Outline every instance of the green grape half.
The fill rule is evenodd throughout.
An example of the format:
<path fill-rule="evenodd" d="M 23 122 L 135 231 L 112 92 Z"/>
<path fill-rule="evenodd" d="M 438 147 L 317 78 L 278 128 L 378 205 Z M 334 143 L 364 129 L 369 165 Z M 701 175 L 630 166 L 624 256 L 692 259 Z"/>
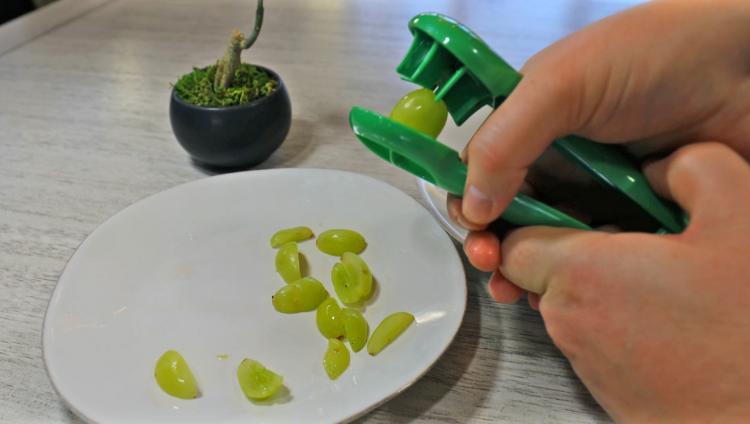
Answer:
<path fill-rule="evenodd" d="M 268 369 L 260 363 L 251 359 L 246 358 L 240 364 L 237 370 L 237 376 L 240 387 L 246 397 L 252 400 L 261 400 L 266 399 L 274 395 L 283 384 L 283 377 L 276 373 Z"/>
<path fill-rule="evenodd" d="M 344 343 L 338 339 L 333 338 L 329 339 L 329 344 L 324 356 L 323 363 L 324 369 L 331 380 L 336 380 L 348 367 L 350 363 L 350 354 Z"/>
<path fill-rule="evenodd" d="M 158 359 L 155 368 L 155 378 L 159 386 L 167 393 L 172 396 L 183 399 L 193 399 L 199 395 L 197 382 L 183 357 L 177 352 L 173 350 L 168 350 Z"/>
<path fill-rule="evenodd" d="M 376 328 L 372 334 L 367 345 L 368 353 L 373 356 L 377 354 L 402 334 L 411 324 L 414 320 L 414 316 L 406 312 L 396 312 L 385 318 Z"/>
<path fill-rule="evenodd" d="M 342 256 L 341 261 L 344 266 L 349 279 L 354 282 L 354 287 L 360 296 L 360 300 L 365 300 L 369 298 L 371 294 L 373 285 L 373 277 L 368 265 L 359 255 L 349 252 L 345 252 Z"/>
<path fill-rule="evenodd" d="M 341 311 L 341 316 L 343 320 L 344 328 L 344 332 L 347 339 L 353 352 L 359 352 L 365 345 L 368 338 L 369 326 L 362 313 L 354 309 L 346 308 Z"/>
<path fill-rule="evenodd" d="M 313 232 L 309 227 L 299 226 L 301 227 L 296 227 L 279 230 L 272 236 L 270 242 L 272 248 L 277 248 L 289 242 L 295 242 L 307 240 L 315 236 Z"/>
<path fill-rule="evenodd" d="M 366 248 L 367 244 L 363 236 L 356 231 L 345 229 L 333 229 L 322 232 L 318 237 L 316 241 L 317 247 L 324 253 L 335 256 L 340 256 L 346 252 L 361 253 Z"/>
<path fill-rule="evenodd" d="M 334 297 L 327 297 L 318 307 L 316 313 L 316 324 L 321 334 L 328 339 L 333 338 L 339 338 L 344 336 L 345 330 L 344 324 L 341 313 L 341 309 Z"/>
<path fill-rule="evenodd" d="M 332 270 L 332 282 L 335 290 L 341 301 L 346 304 L 354 304 L 368 299 L 372 291 L 373 281 L 372 275 L 365 261 L 357 255 L 346 251 L 342 256 L 340 263 L 335 264 Z"/>
<path fill-rule="evenodd" d="M 421 88 L 408 93 L 400 99 L 390 114 L 390 118 L 409 127 L 435 138 L 440 134 L 447 120 L 448 111 L 444 101 L 436 101 L 433 91 L 425 88 Z"/>
<path fill-rule="evenodd" d="M 332 267 L 331 276 L 332 282 L 335 291 L 341 301 L 346 304 L 354 304 L 359 301 L 360 297 L 356 291 L 351 286 L 350 280 L 343 263 L 337 263 Z"/>
<path fill-rule="evenodd" d="M 295 313 L 311 311 L 316 309 L 329 295 L 327 291 L 319 281 L 311 277 L 305 277 L 295 282 L 288 284 L 277 291 L 272 297 L 272 302 L 275 309 L 280 312 L 285 313 Z"/>
<path fill-rule="evenodd" d="M 290 283 L 297 281 L 301 278 L 301 271 L 300 256 L 297 244 L 296 242 L 288 242 L 281 247 L 276 254 L 275 263 L 276 270 L 281 276 L 285 282 Z"/>

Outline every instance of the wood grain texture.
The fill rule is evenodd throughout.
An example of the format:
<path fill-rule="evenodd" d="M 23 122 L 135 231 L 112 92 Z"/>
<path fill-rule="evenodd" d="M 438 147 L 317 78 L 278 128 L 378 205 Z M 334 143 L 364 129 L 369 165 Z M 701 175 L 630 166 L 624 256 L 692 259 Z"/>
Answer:
<path fill-rule="evenodd" d="M 0 27 L 0 40 L 10 40 L 0 52 L 0 401 L 0 422 L 78 422 L 56 396 L 47 378 L 41 356 L 41 328 L 45 307 L 64 265 L 79 244 L 96 226 L 132 202 L 172 186 L 205 177 L 208 173 L 194 166 L 173 138 L 168 122 L 169 83 L 195 65 L 211 64 L 220 55 L 231 28 L 247 28 L 253 15 L 253 2 L 245 0 L 123 0 L 91 1 L 65 0 L 48 8 L 43 18 L 25 17 L 25 39 L 19 35 L 18 23 Z M 405 24 L 412 15 L 425 10 L 444 12 L 468 24 L 516 67 L 539 49 L 581 26 L 632 4 L 635 0 L 444 0 L 440 1 L 344 0 L 274 0 L 266 3 L 266 19 L 260 39 L 243 58 L 277 70 L 288 85 L 293 104 L 293 126 L 285 144 L 260 168 L 283 167 L 335 168 L 363 173 L 385 181 L 416 197 L 415 179 L 367 153 L 351 134 L 345 117 L 353 103 L 386 112 L 410 86 L 397 78 L 394 69 L 411 40 Z M 460 333 L 444 356 L 424 378 L 393 400 L 363 418 L 361 422 L 386 423 L 417 422 L 480 423 L 608 422 L 606 414 L 596 405 L 547 336 L 541 318 L 524 304 L 496 306 L 483 290 L 487 275 L 470 272 L 468 310 Z M 455 144 L 465 142 L 472 127 L 447 129 Z"/>

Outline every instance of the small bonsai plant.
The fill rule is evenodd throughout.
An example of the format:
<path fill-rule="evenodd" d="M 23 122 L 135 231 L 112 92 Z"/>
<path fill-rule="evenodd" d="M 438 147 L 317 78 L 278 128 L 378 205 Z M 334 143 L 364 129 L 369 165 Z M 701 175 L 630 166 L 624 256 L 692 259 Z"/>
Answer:
<path fill-rule="evenodd" d="M 251 33 L 247 36 L 236 29 L 232 32 L 225 53 L 215 64 L 202 68 L 194 68 L 192 72 L 184 75 L 174 84 L 170 110 L 170 117 L 173 130 L 179 142 L 197 162 L 213 167 L 228 168 L 244 167 L 256 164 L 268 157 L 283 141 L 291 123 L 291 107 L 285 87 L 279 76 L 269 68 L 241 62 L 241 52 L 253 46 L 258 38 L 262 27 L 264 14 L 263 0 L 257 0 L 255 23 Z"/>
<path fill-rule="evenodd" d="M 250 48 L 256 41 L 260 33 L 264 15 L 263 0 L 258 0 L 256 11 L 255 24 L 251 33 L 247 37 L 237 29 L 232 33 L 225 53 L 215 64 L 202 69 L 196 68 L 190 73 L 183 75 L 174 85 L 177 94 L 185 101 L 198 106 L 217 107 L 224 107 L 247 103 L 271 93 L 279 83 L 262 69 L 252 65 L 241 62 L 241 52 Z"/>

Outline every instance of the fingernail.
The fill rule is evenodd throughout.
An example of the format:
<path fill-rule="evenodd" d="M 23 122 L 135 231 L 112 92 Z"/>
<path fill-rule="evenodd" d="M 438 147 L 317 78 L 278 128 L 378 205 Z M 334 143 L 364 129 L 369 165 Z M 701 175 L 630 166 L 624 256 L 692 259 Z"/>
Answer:
<path fill-rule="evenodd" d="M 454 220 L 463 228 L 470 231 L 477 231 L 482 230 L 487 227 L 485 226 L 487 225 L 480 225 L 469 222 L 464 219 L 462 215 L 459 214 L 454 217 Z"/>
<path fill-rule="evenodd" d="M 492 220 L 493 200 L 474 185 L 470 185 L 466 191 L 463 202 L 463 213 L 470 221 L 481 224 L 483 223 L 487 223 Z"/>

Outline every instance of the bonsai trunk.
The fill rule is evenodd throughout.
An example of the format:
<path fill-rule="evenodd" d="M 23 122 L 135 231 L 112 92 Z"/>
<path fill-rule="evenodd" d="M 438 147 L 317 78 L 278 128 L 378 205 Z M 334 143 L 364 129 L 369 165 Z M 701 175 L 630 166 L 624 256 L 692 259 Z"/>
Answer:
<path fill-rule="evenodd" d="M 240 32 L 235 30 L 231 36 L 227 49 L 223 57 L 217 61 L 216 72 L 214 79 L 214 90 L 217 91 L 228 88 L 232 83 L 236 72 L 239 68 L 241 63 L 241 51 L 250 48 L 258 38 L 262 25 L 264 9 L 263 8 L 263 0 L 258 0 L 256 11 L 255 24 L 252 32 L 247 38 Z"/>

